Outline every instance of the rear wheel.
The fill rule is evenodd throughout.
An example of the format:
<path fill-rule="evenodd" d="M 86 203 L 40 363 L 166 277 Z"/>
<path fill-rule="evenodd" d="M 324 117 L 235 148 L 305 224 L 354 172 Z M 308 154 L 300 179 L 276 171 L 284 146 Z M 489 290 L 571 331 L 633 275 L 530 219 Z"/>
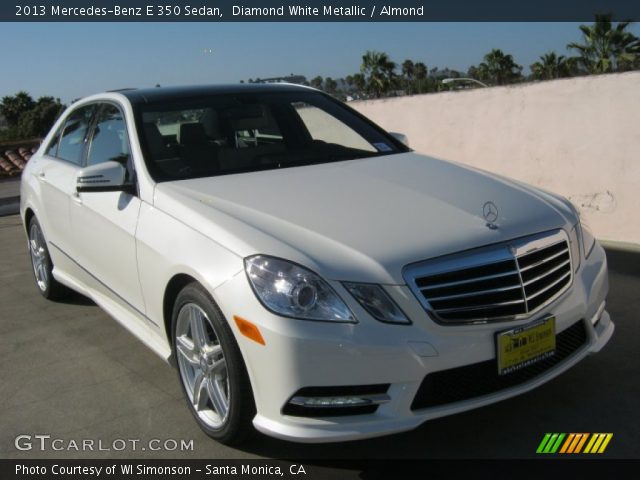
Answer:
<path fill-rule="evenodd" d="M 47 248 L 47 244 L 39 224 L 36 218 L 32 216 L 28 227 L 29 249 L 32 266 L 37 287 L 41 294 L 46 298 L 50 300 L 56 300 L 62 298 L 68 294 L 69 290 L 63 285 L 58 282 L 53 276 L 53 264 Z"/>
<path fill-rule="evenodd" d="M 181 385 L 191 412 L 203 431 L 213 438 L 223 443 L 232 444 L 238 443 L 245 439 L 253 430 L 251 422 L 256 411 L 250 384 L 242 356 L 230 328 L 218 308 L 208 294 L 200 285 L 193 283 L 184 288 L 179 294 L 174 305 L 172 320 L 173 344 Z"/>

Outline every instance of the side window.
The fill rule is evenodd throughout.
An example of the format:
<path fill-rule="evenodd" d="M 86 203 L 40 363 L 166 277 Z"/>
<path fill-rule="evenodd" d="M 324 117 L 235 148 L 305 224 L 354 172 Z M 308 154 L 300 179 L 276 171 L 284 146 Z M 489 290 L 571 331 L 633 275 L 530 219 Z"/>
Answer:
<path fill-rule="evenodd" d="M 59 128 L 58 130 L 53 138 L 50 142 L 48 147 L 46 151 L 46 155 L 55 157 L 57 154 L 58 144 L 60 137 L 61 130 Z"/>
<path fill-rule="evenodd" d="M 95 105 L 90 105 L 80 108 L 71 114 L 66 121 L 58 144 L 57 157 L 79 165 L 82 163 L 82 156 L 84 149 L 86 135 L 95 109 Z"/>
<path fill-rule="evenodd" d="M 105 104 L 98 114 L 95 127 L 91 141 L 87 158 L 87 165 L 93 165 L 108 161 L 117 161 L 126 165 L 130 155 L 129 145 L 125 122 L 121 112 L 116 106 L 109 104 Z"/>

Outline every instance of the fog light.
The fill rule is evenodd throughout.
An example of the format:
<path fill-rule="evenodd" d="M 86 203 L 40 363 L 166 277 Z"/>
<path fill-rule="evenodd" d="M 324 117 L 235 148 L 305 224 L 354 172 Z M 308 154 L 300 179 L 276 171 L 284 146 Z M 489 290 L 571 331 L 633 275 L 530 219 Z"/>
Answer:
<path fill-rule="evenodd" d="M 380 405 L 391 401 L 391 397 L 387 393 L 390 384 L 376 384 L 374 385 L 334 386 L 314 387 L 304 387 L 297 391 L 283 407 L 282 414 L 303 417 L 325 417 L 363 415 L 375 413 Z"/>
<path fill-rule="evenodd" d="M 301 396 L 293 397 L 290 401 L 291 404 L 307 407 L 317 408 L 318 407 L 339 407 L 360 406 L 385 403 L 390 400 L 389 396 L 385 394 L 381 395 L 355 396 L 325 397 L 305 397 Z"/>

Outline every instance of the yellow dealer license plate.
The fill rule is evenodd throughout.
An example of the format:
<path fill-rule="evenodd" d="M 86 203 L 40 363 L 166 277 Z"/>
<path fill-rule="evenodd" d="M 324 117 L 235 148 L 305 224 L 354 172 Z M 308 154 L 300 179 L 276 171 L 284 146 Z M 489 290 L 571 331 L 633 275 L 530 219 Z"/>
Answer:
<path fill-rule="evenodd" d="M 497 347 L 498 373 L 503 376 L 554 355 L 556 346 L 555 323 L 555 317 L 552 316 L 530 325 L 503 332 L 497 333 Z"/>

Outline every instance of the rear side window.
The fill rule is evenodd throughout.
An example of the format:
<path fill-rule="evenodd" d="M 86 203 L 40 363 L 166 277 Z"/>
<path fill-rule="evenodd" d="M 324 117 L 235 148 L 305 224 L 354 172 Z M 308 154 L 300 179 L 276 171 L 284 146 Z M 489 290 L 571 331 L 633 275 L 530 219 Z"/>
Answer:
<path fill-rule="evenodd" d="M 115 161 L 126 164 L 129 158 L 129 145 L 125 122 L 121 112 L 115 105 L 105 104 L 99 112 L 90 145 L 87 160 L 87 165 L 93 165 L 108 161 Z"/>
<path fill-rule="evenodd" d="M 75 111 L 67 118 L 59 140 L 56 156 L 64 160 L 80 165 L 82 161 L 86 136 L 95 110 L 95 105 L 90 105 L 82 107 Z"/>

